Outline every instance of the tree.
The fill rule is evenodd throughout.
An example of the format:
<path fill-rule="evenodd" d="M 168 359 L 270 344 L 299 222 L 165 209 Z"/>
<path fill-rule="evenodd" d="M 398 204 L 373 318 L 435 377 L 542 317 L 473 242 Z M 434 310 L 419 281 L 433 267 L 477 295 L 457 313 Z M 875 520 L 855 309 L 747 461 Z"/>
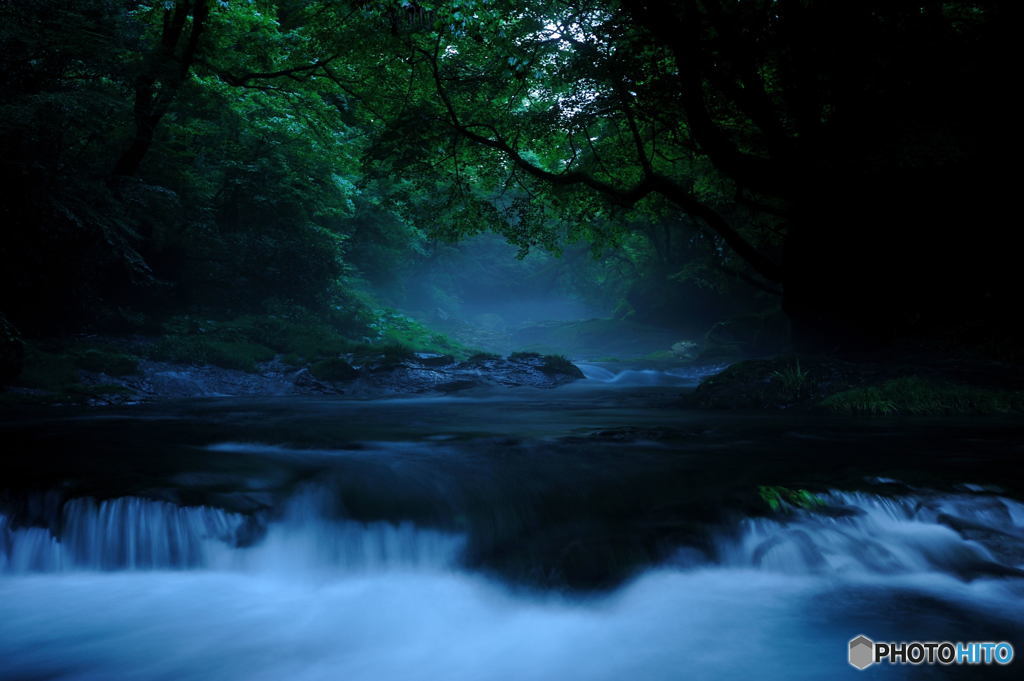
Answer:
<path fill-rule="evenodd" d="M 175 0 L 149 12 L 158 12 L 161 29 L 157 46 L 145 59 L 145 65 L 134 81 L 134 133 L 130 143 L 118 158 L 114 168 L 114 176 L 131 176 L 136 174 L 142 161 L 152 144 L 157 127 L 166 114 L 199 56 L 200 42 L 210 16 L 210 0 Z"/>
<path fill-rule="evenodd" d="M 409 173 L 446 172 L 456 188 L 518 185 L 534 198 L 514 216 L 506 215 L 495 225 L 527 245 L 551 237 L 543 219 L 551 210 L 575 220 L 657 199 L 700 221 L 742 262 L 747 278 L 784 288 L 784 306 L 804 346 L 852 348 L 884 342 L 897 335 L 932 331 L 952 318 L 1004 316 L 1007 293 L 1013 291 L 998 214 L 1010 195 L 993 152 L 1010 134 L 1004 74 L 1010 61 L 1006 21 L 1000 3 L 824 0 L 644 1 L 530 2 L 455 0 L 448 2 L 362 3 L 365 40 L 348 65 L 354 75 L 341 84 L 390 123 L 378 146 L 381 158 L 402 159 L 391 170 Z"/>

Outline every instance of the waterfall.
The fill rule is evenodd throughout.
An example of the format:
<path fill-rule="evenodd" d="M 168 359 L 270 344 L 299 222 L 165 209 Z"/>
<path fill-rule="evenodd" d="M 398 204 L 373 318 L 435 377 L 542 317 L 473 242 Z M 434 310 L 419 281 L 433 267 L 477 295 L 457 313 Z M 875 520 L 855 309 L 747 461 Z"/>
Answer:
<path fill-rule="evenodd" d="M 218 551 L 235 540 L 245 521 L 245 516 L 205 506 L 183 507 L 166 502 L 130 497 L 122 497 L 99 502 L 90 498 L 74 499 L 65 504 L 61 514 L 60 531 L 57 536 L 47 529 L 34 527 L 15 527 L 9 518 L 0 514 L 0 571 L 11 572 L 175 568 L 192 568 L 207 565 Z"/>
<path fill-rule="evenodd" d="M 925 493 L 897 498 L 858 492 L 831 492 L 820 496 L 820 508 L 791 508 L 770 518 L 748 518 L 740 522 L 739 531 L 719 541 L 718 551 L 722 564 L 790 573 L 858 573 L 891 574 L 940 571 L 964 578 L 988 575 L 1024 575 L 1024 505 L 1009 499 L 990 495 Z"/>
<path fill-rule="evenodd" d="M 410 523 L 368 522 L 329 518 L 328 507 L 336 503 L 329 492 L 320 488 L 301 491 L 286 505 L 283 516 L 270 522 L 262 539 L 249 547 L 238 547 L 244 535 L 251 530 L 252 519 L 244 515 L 206 506 L 182 506 L 134 497 L 123 497 L 99 502 L 88 497 L 66 502 L 60 515 L 60 532 L 38 527 L 17 527 L 8 516 L 0 514 L 0 572 L 13 573 L 97 570 L 130 570 L 207 568 L 252 571 L 357 571 L 396 568 L 422 569 L 454 565 L 464 545 L 461 537 L 418 527 Z"/>

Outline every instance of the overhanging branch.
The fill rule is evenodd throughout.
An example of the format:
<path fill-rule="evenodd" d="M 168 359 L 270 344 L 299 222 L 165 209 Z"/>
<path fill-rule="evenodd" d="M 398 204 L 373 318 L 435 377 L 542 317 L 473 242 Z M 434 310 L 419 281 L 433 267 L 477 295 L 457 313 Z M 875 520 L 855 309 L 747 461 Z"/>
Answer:
<path fill-rule="evenodd" d="M 468 123 L 462 121 L 444 85 L 439 65 L 440 35 L 433 54 L 422 51 L 430 63 L 436 91 L 449 119 L 449 123 L 458 134 L 484 147 L 498 151 L 511 161 L 515 167 L 530 175 L 557 186 L 585 186 L 597 192 L 619 206 L 632 207 L 652 193 L 659 194 L 688 214 L 701 220 L 724 240 L 735 253 L 749 264 L 754 271 L 769 282 L 781 283 L 783 279 L 782 268 L 752 245 L 714 209 L 700 201 L 675 180 L 652 171 L 646 173 L 642 180 L 627 188 L 619 187 L 580 171 L 554 172 L 539 167 L 522 156 L 517 149 L 504 140 L 493 126 Z M 482 128 L 490 132 L 491 137 L 475 131 Z"/>

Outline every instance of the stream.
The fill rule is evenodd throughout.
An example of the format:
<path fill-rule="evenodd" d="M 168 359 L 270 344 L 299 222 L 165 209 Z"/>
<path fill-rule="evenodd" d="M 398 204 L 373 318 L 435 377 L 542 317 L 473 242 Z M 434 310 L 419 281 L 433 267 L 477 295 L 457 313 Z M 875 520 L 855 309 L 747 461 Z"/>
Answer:
<path fill-rule="evenodd" d="M 337 398 L 220 398 L 101 408 L 28 409 L 0 417 L 0 681 L 393 681 L 765 679 L 930 679 L 1019 678 L 1020 659 L 1005 666 L 876 665 L 862 672 L 847 664 L 847 642 L 860 633 L 879 641 L 1008 641 L 1024 655 L 1024 423 L 1010 418 L 847 418 L 819 414 L 698 411 L 687 406 L 685 395 L 714 368 L 661 371 L 581 364 L 588 379 L 554 389 L 481 389 L 450 396 L 360 400 Z M 806 490 L 811 503 L 785 502 L 785 491 Z M 775 509 L 765 499 L 774 489 L 784 496 Z"/>

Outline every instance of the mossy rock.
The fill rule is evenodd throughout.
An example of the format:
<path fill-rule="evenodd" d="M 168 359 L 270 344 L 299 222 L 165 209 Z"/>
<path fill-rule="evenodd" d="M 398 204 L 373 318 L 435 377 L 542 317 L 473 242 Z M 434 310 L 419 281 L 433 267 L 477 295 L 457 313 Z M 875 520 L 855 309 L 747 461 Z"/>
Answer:
<path fill-rule="evenodd" d="M 78 354 L 75 361 L 77 368 L 97 373 L 102 373 L 111 376 L 128 376 L 138 373 L 138 362 L 135 357 L 122 353 L 110 352 L 97 349 L 89 349 Z"/>
<path fill-rule="evenodd" d="M 335 358 L 320 361 L 315 363 L 309 368 L 314 377 L 321 381 L 334 382 L 348 381 L 357 378 L 359 373 L 353 366 L 341 358 Z"/>
<path fill-rule="evenodd" d="M 826 396 L 866 383 L 865 373 L 869 370 L 847 362 L 825 358 L 785 356 L 771 359 L 742 361 L 732 365 L 720 373 L 703 380 L 694 393 L 697 405 L 708 408 L 745 409 L 805 407 L 809 409 Z"/>
<path fill-rule="evenodd" d="M 1014 391 L 966 385 L 935 379 L 928 379 L 916 376 L 908 376 L 889 380 L 880 384 L 855 388 L 834 394 L 821 401 L 822 408 L 835 413 L 869 415 L 955 415 L 1024 413 L 1024 391 Z"/>
<path fill-rule="evenodd" d="M 509 355 L 508 358 L 511 361 L 516 361 L 521 362 L 542 359 L 542 354 L 535 352 L 516 352 Z"/>
<path fill-rule="evenodd" d="M 548 375 L 566 375 L 578 378 L 585 378 L 584 374 L 578 367 L 565 357 L 561 355 L 546 355 L 542 357 L 543 363 L 539 366 L 540 371 Z"/>
<path fill-rule="evenodd" d="M 465 362 L 466 365 L 479 366 L 490 361 L 498 361 L 502 359 L 500 355 L 494 353 L 484 352 L 478 352 L 471 355 Z"/>

